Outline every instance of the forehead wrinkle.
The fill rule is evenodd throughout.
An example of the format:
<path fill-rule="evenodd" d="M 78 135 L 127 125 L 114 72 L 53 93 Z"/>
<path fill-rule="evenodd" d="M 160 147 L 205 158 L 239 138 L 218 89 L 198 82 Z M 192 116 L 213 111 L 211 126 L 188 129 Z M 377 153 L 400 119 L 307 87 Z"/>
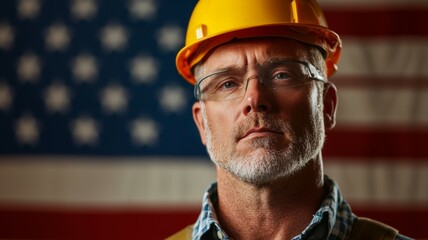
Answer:
<path fill-rule="evenodd" d="M 222 70 L 235 71 L 235 70 L 239 71 L 247 69 L 251 64 L 256 58 L 252 48 L 248 48 L 245 40 L 241 40 L 238 45 L 236 42 L 227 43 L 218 47 L 214 50 L 200 63 L 204 65 L 204 70 L 206 70 L 207 65 L 210 66 L 215 66 L 212 68 L 210 67 L 210 71 L 203 72 L 204 75 L 214 72 Z"/>
<path fill-rule="evenodd" d="M 232 64 L 228 66 L 221 66 L 217 68 L 212 69 L 210 72 L 205 73 L 204 74 L 202 70 L 200 71 L 199 72 L 200 75 L 198 76 L 202 76 L 198 79 L 198 82 L 208 77 L 213 76 L 220 75 L 224 73 L 228 73 L 233 74 L 246 72 L 247 68 L 245 64 L 245 66 L 240 66 L 237 64 Z"/>

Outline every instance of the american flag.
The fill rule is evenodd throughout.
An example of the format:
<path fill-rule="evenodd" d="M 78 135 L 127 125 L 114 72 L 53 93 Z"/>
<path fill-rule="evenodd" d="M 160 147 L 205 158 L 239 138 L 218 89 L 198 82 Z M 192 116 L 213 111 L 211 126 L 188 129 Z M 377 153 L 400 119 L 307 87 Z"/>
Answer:
<path fill-rule="evenodd" d="M 89 238 L 94 239 L 161 239 L 195 221 L 204 190 L 215 178 L 215 172 L 201 143 L 190 113 L 193 88 L 176 73 L 174 56 L 183 45 L 187 22 L 196 1 L 115 0 L 1 0 L 0 5 L 0 238 L 27 239 Z M 328 134 L 324 153 L 326 173 L 336 180 L 356 213 L 386 222 L 414 238 L 428 237 L 428 111 L 428 1 L 413 0 L 321 0 L 321 4 L 331 28 L 341 35 L 344 47 L 338 73 L 331 79 L 339 88 L 338 126 Z"/>

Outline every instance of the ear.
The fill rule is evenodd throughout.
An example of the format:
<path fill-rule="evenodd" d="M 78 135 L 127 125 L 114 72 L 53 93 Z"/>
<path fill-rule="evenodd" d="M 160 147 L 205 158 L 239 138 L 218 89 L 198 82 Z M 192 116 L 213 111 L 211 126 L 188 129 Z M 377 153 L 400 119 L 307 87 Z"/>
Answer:
<path fill-rule="evenodd" d="M 206 145 L 206 132 L 203 118 L 201 106 L 200 102 L 196 102 L 193 104 L 192 111 L 193 118 L 198 129 L 202 143 L 205 145 Z"/>
<path fill-rule="evenodd" d="M 337 94 L 337 89 L 335 85 L 331 82 L 326 82 L 324 86 L 324 95 L 323 99 L 324 107 L 323 113 L 324 117 L 324 124 L 326 129 L 333 129 L 336 123 L 336 113 L 338 101 Z"/>

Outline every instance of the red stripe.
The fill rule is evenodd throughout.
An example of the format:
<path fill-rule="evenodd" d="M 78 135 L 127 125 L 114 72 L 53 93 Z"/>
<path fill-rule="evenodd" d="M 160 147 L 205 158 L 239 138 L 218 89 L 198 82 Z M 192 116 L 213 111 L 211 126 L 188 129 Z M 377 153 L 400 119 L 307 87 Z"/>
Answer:
<path fill-rule="evenodd" d="M 358 128 L 356 127 L 352 129 L 337 128 L 327 133 L 327 140 L 323 152 L 326 157 L 338 157 L 342 159 L 356 159 L 361 160 L 366 159 L 369 161 L 373 158 L 388 158 L 392 160 L 400 158 L 410 159 L 414 159 L 414 161 L 428 161 L 428 129 L 401 129 L 381 130 Z"/>
<path fill-rule="evenodd" d="M 72 210 L 66 209 L 28 209 L 12 208 L 0 208 L 0 239 L 164 239 L 180 229 L 196 221 L 198 214 L 198 210 L 173 210 L 169 211 L 161 210 L 143 209 L 113 210 L 100 210 L 76 209 Z"/>
<path fill-rule="evenodd" d="M 428 81 L 427 77 L 397 77 L 391 76 L 393 77 L 365 76 L 360 77 L 356 76 L 333 76 L 330 80 L 335 83 L 336 86 L 341 87 L 359 87 L 368 88 L 382 87 L 402 89 L 416 89 L 414 90 L 428 89 Z"/>
<path fill-rule="evenodd" d="M 198 210 L 177 211 L 147 210 L 138 209 L 122 211 L 92 211 L 88 210 L 44 209 L 25 209 L 7 208 L 5 209 L 0 209 L 0 238 L 3 239 L 163 239 L 182 228 L 195 222 L 198 214 Z M 400 230 L 404 234 L 410 235 L 411 237 L 420 238 L 428 236 L 428 228 L 426 218 L 428 214 L 428 208 L 418 209 L 406 209 L 402 210 L 390 209 L 357 208 L 353 210 L 360 216 L 370 217 L 385 222 Z"/>
<path fill-rule="evenodd" d="M 385 7 L 373 8 L 325 9 L 325 15 L 330 28 L 342 36 L 348 35 L 355 36 L 379 37 L 400 36 L 419 36 L 428 37 L 428 29 L 426 25 L 428 22 L 428 8 L 424 6 L 419 8 L 415 7 L 409 8 L 389 8 Z"/>

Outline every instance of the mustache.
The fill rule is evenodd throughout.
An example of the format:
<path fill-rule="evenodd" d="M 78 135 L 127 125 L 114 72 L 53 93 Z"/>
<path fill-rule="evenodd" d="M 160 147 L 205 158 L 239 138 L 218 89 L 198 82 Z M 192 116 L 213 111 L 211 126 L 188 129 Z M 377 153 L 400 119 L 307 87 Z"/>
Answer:
<path fill-rule="evenodd" d="M 255 113 L 250 115 L 243 120 L 237 123 L 232 130 L 232 134 L 236 142 L 243 137 L 250 129 L 255 128 L 265 128 L 277 132 L 292 132 L 292 129 L 289 123 L 283 120 L 274 118 L 273 116 L 262 113 Z"/>

